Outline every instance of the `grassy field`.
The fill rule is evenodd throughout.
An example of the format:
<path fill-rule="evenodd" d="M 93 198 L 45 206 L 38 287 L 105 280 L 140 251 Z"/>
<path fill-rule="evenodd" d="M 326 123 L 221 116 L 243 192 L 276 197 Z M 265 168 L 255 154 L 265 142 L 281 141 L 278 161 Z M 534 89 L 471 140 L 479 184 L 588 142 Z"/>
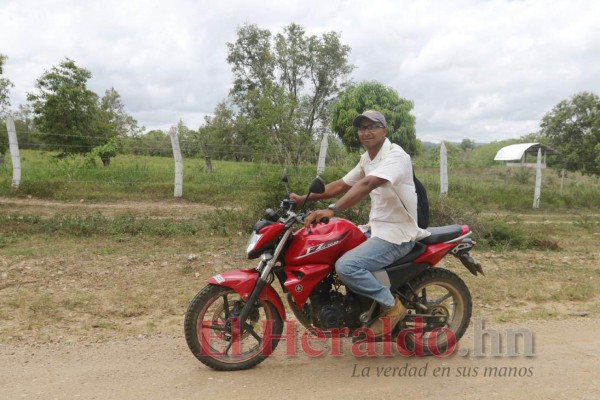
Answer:
<path fill-rule="evenodd" d="M 278 180 L 283 168 L 279 166 L 213 161 L 215 173 L 205 174 L 202 160 L 185 160 L 184 199 L 173 200 L 172 160 L 166 158 L 118 156 L 108 168 L 88 164 L 79 159 L 56 161 L 48 154 L 26 151 L 22 153 L 23 179 L 19 191 L 10 190 L 11 170 L 6 166 L 0 169 L 0 342 L 38 343 L 66 340 L 98 340 L 156 334 L 181 335 L 182 316 L 189 300 L 209 276 L 228 269 L 254 266 L 254 262 L 245 260 L 244 246 L 250 227 L 264 206 L 275 207 L 285 192 Z M 551 170 L 545 170 L 540 210 L 532 210 L 534 172 L 516 172 L 507 180 L 502 165 L 483 169 L 459 168 L 451 169 L 449 197 L 439 199 L 437 170 L 417 167 L 417 173 L 429 190 L 434 224 L 466 222 L 474 227 L 479 244 L 474 253 L 484 267 L 486 277 L 473 277 L 454 259 L 443 260 L 444 266 L 457 272 L 466 280 L 474 299 L 474 315 L 500 321 L 569 317 L 573 315 L 599 315 L 600 248 L 600 185 L 597 178 L 570 174 L 560 192 L 560 178 Z M 302 193 L 314 174 L 314 165 L 288 169 L 292 190 Z M 328 182 L 340 176 L 349 165 L 330 167 L 324 175 Z M 346 215 L 357 221 L 366 219 L 366 203 L 360 209 Z"/>
<path fill-rule="evenodd" d="M 121 199 L 138 200 L 160 200 L 173 198 L 174 167 L 172 158 L 121 155 L 113 159 L 111 165 L 105 169 L 100 162 L 91 163 L 83 157 L 54 158 L 54 153 L 25 150 L 21 152 L 22 178 L 19 190 L 15 192 L 11 188 L 12 171 L 9 160 L 4 166 L 0 166 L 0 195 L 37 197 L 64 200 L 112 201 Z M 184 164 L 184 198 L 191 201 L 217 205 L 224 203 L 246 205 L 250 202 L 265 200 L 265 195 L 271 193 L 278 194 L 272 199 L 277 199 L 284 190 L 278 182 L 284 167 L 277 165 L 242 162 L 213 161 L 214 173 L 205 173 L 204 159 L 185 159 Z M 511 177 L 507 179 L 505 166 L 500 165 L 488 167 L 453 166 L 449 172 L 449 198 L 479 209 L 506 210 L 530 210 L 532 205 L 535 173 L 532 169 L 513 169 Z M 544 171 L 541 210 L 572 209 L 592 210 L 600 206 L 600 178 L 569 173 L 561 193 L 561 178 L 555 170 L 548 169 Z M 427 187 L 433 202 L 439 197 L 439 170 L 431 167 L 419 167 L 421 160 L 417 157 L 414 161 L 417 174 Z M 303 192 L 316 172 L 313 164 L 297 167 L 287 167 L 293 191 Z M 328 166 L 323 176 L 327 182 L 340 177 L 357 162 L 358 155 L 350 155 L 343 165 Z"/>

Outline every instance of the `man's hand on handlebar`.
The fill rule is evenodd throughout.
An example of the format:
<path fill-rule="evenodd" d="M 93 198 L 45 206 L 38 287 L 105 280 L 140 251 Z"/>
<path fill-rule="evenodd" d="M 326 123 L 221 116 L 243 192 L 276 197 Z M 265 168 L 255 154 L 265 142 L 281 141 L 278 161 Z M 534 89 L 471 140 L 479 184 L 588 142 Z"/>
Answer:
<path fill-rule="evenodd" d="M 303 195 L 298 195 L 294 193 L 290 193 L 289 198 L 293 201 L 298 205 L 302 205 L 304 201 L 305 196 Z"/>
<path fill-rule="evenodd" d="M 304 223 L 305 228 L 309 229 L 311 225 L 315 224 L 322 221 L 326 222 L 334 216 L 334 211 L 330 209 L 325 209 L 321 210 L 311 211 L 305 218 Z"/>

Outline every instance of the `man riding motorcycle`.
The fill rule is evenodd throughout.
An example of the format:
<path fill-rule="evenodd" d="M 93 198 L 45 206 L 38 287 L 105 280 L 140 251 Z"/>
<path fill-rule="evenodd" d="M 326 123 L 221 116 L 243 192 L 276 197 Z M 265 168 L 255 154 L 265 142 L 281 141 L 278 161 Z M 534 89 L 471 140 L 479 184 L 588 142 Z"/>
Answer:
<path fill-rule="evenodd" d="M 369 110 L 353 119 L 353 126 L 357 128 L 359 139 L 366 151 L 356 166 L 342 178 L 326 185 L 324 193 L 310 195 L 310 200 L 316 200 L 332 198 L 344 193 L 344 195 L 326 209 L 312 212 L 304 219 L 307 228 L 325 218 L 332 218 L 340 212 L 356 206 L 368 193 L 371 199 L 371 209 L 369 218 L 370 236 L 368 240 L 345 254 L 336 262 L 335 269 L 342 282 L 353 291 L 376 301 L 380 304 L 381 311 L 370 327 L 374 336 L 379 337 L 389 333 L 407 313 L 399 298 L 393 296 L 389 288 L 383 285 L 374 277 L 373 272 L 382 269 L 410 252 L 416 241 L 429 236 L 429 232 L 417 226 L 417 198 L 413 181 L 411 158 L 399 145 L 393 144 L 386 137 L 388 132 L 386 119 L 379 111 Z M 300 204 L 306 201 L 305 197 L 291 193 L 290 198 Z M 388 324 L 384 323 L 385 318 L 390 320 Z"/>

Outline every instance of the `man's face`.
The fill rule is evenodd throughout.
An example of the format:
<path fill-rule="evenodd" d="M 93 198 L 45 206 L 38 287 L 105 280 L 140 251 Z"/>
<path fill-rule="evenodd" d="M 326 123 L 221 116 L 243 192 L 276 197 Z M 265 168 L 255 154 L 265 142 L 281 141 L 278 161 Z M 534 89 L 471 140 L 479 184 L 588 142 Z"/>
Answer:
<path fill-rule="evenodd" d="M 367 119 L 364 119 L 360 121 L 358 128 L 358 133 L 359 139 L 364 148 L 368 150 L 371 149 L 376 149 L 382 145 L 385 139 L 387 132 L 387 128 L 384 128 L 381 123 L 371 121 Z"/>

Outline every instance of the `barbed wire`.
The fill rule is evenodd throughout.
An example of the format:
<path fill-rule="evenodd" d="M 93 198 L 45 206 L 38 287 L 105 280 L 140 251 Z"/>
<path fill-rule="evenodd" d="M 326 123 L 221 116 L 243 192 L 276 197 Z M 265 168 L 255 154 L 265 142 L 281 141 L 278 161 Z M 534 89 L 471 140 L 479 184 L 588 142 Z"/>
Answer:
<path fill-rule="evenodd" d="M 216 160 L 236 161 L 259 162 L 281 158 L 287 158 L 284 150 L 279 148 L 279 153 L 261 149 L 262 144 L 224 143 L 201 143 L 197 140 L 188 140 L 180 138 L 180 145 L 187 159 L 201 159 L 205 157 L 210 157 Z M 165 133 L 165 137 L 151 138 L 145 138 L 141 136 L 135 136 L 117 137 L 125 151 L 123 154 L 140 155 L 154 157 L 173 157 L 169 134 Z M 90 150 L 98 146 L 90 144 L 54 144 L 41 142 L 43 137 L 37 132 L 24 132 L 17 128 L 17 136 L 26 136 L 29 140 L 20 144 L 21 148 L 48 152 L 55 151 L 60 152 L 64 149 L 75 149 Z M 587 162 L 581 162 L 579 172 L 600 175 L 600 168 L 597 163 Z M 66 134 L 52 134 L 53 137 L 64 138 L 77 138 L 85 141 L 98 139 L 90 136 Z M 163 141 L 162 145 L 155 143 L 150 145 L 135 143 L 146 139 L 158 142 Z M 312 162 L 316 160 L 317 154 L 312 154 L 303 158 L 304 162 Z M 458 161 L 456 168 L 468 167 L 474 163 Z M 6 135 L 7 130 L 4 124 L 0 124 L 0 135 Z M 350 155 L 362 152 L 362 148 L 351 148 Z M 560 170 L 562 166 L 558 165 L 552 169 Z M 435 166 L 426 166 L 420 168 L 435 168 Z M 418 164 L 419 155 L 415 158 Z M 318 143 L 310 143 L 316 147 Z M 500 161 L 493 165 L 501 165 Z M 576 171 L 566 171 L 571 173 Z"/>

